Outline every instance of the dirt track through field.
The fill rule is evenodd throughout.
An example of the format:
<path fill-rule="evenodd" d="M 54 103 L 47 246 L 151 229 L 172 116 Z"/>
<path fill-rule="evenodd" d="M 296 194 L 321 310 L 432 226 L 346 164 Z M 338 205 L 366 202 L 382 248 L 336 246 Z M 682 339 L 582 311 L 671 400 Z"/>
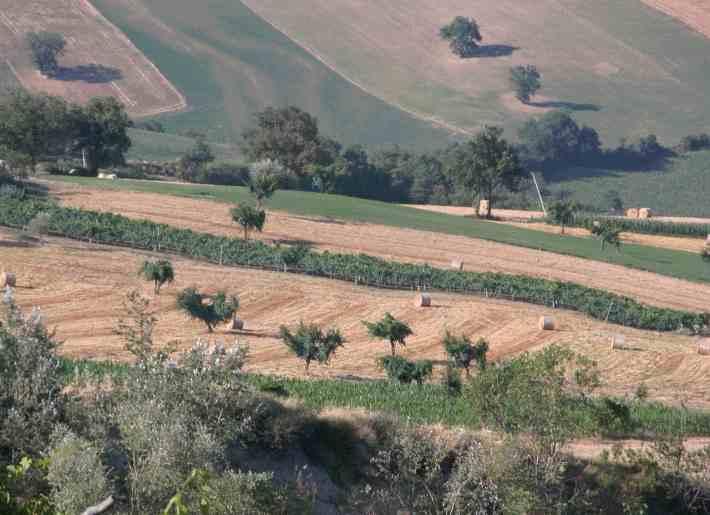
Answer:
<path fill-rule="evenodd" d="M 47 323 L 64 343 L 62 353 L 71 357 L 129 359 L 121 341 L 112 331 L 123 312 L 124 295 L 134 288 L 153 300 L 151 306 L 160 318 L 154 337 L 159 345 L 177 339 L 184 350 L 197 338 L 250 344 L 249 370 L 302 376 L 302 363 L 290 355 L 276 337 L 280 324 L 295 325 L 301 320 L 340 328 L 348 341 L 329 367 L 313 366 L 312 376 L 334 376 L 382 377 L 374 359 L 389 352 L 386 343 L 369 339 L 361 320 L 375 320 L 388 311 L 410 324 L 414 331 L 403 354 L 411 359 L 431 358 L 440 364 L 445 357 L 439 339 L 446 328 L 474 339 L 485 336 L 490 342 L 492 360 L 557 342 L 599 361 L 608 393 L 631 394 L 642 381 L 649 387 L 652 397 L 675 402 L 682 399 L 699 405 L 707 401 L 706 379 L 710 370 L 710 359 L 697 355 L 693 338 L 670 334 L 659 334 L 605 324 L 572 312 L 554 311 L 560 330 L 540 332 L 537 323 L 540 316 L 551 313 L 545 307 L 452 294 L 434 294 L 432 308 L 415 308 L 412 293 L 364 288 L 343 282 L 291 274 L 221 267 L 173 257 L 177 282 L 165 287 L 159 298 L 152 295 L 152 286 L 138 279 L 136 272 L 141 262 L 153 254 L 52 238 L 42 245 L 22 243 L 13 232 L 0 229 L 0 266 L 17 274 L 16 298 L 23 308 L 40 307 Z M 220 288 L 239 295 L 241 302 L 240 317 L 246 321 L 245 333 L 234 334 L 223 326 L 210 336 L 202 324 L 188 319 L 175 308 L 176 293 L 187 286 L 197 286 L 210 293 Z M 615 334 L 622 334 L 633 351 L 610 351 L 609 338 Z"/>
<path fill-rule="evenodd" d="M 309 242 L 319 249 L 342 252 L 365 253 L 403 262 L 422 262 L 441 267 L 448 267 L 453 260 L 464 260 L 466 270 L 500 272 L 529 275 L 574 282 L 630 296 L 655 306 L 702 311 L 710 310 L 710 285 L 699 284 L 605 263 L 460 236 L 367 224 L 358 224 L 306 218 L 273 211 L 268 218 L 264 233 L 255 236 L 265 240 L 285 242 L 302 241 Z M 230 205 L 217 202 L 156 194 L 124 191 L 98 190 L 79 186 L 50 183 L 53 193 L 66 205 L 94 210 L 115 212 L 132 218 L 147 219 L 204 232 L 241 237 L 241 232 L 229 216 Z"/>
<path fill-rule="evenodd" d="M 127 111 L 133 116 L 149 116 L 182 110 L 187 107 L 186 100 L 151 61 L 116 27 L 112 24 L 87 0 L 62 0 L 23 2 L 16 0 L 8 0 L 0 11 L 0 56 L 7 64 L 23 87 L 31 91 L 63 96 L 70 101 L 84 103 L 94 96 L 114 96 L 125 105 Z M 48 78 L 40 74 L 32 64 L 26 42 L 26 34 L 33 31 L 51 31 L 63 34 L 67 43 L 64 55 L 59 57 L 60 73 L 57 78 Z"/>

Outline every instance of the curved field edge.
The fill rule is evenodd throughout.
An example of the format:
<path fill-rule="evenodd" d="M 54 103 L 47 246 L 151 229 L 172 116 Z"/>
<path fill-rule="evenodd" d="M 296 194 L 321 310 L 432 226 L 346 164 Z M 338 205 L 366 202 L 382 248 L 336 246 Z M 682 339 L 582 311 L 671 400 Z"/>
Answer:
<path fill-rule="evenodd" d="M 180 229 L 146 220 L 133 220 L 115 214 L 60 207 L 41 201 L 6 200 L 0 208 L 0 224 L 16 228 L 24 227 L 40 213 L 49 215 L 49 231 L 54 235 L 85 241 L 166 252 L 228 266 L 246 266 L 269 270 L 281 270 L 314 276 L 353 282 L 358 285 L 405 290 L 436 290 L 501 298 L 582 312 L 596 319 L 631 327 L 661 331 L 688 330 L 696 333 L 710 324 L 710 315 L 643 305 L 633 299 L 576 284 L 507 274 L 481 273 L 437 269 L 430 266 L 392 262 L 366 255 L 319 253 L 307 250 L 293 263 L 286 260 L 281 249 L 256 241 L 240 240 Z"/>
<path fill-rule="evenodd" d="M 387 203 L 342 196 L 293 191 L 278 191 L 269 203 L 269 209 L 286 212 L 296 215 L 374 224 L 469 237 L 613 264 L 666 276 L 704 284 L 710 283 L 710 269 L 699 256 L 686 252 L 639 245 L 624 244 L 620 253 L 613 250 L 602 251 L 598 242 L 588 238 L 550 234 L 535 230 L 438 213 L 434 213 Z M 250 200 L 250 196 L 247 188 L 165 183 L 149 181 L 125 180 L 110 182 L 84 178 L 52 177 L 53 180 L 103 189 L 127 190 L 203 199 L 233 204 Z"/>

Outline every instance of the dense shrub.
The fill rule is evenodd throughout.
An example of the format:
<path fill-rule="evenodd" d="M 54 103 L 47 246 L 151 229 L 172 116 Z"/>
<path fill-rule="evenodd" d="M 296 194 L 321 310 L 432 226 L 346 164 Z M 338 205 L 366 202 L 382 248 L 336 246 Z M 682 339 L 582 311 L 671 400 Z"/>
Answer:
<path fill-rule="evenodd" d="M 704 150 L 710 148 L 710 134 L 704 133 L 696 135 L 689 135 L 682 138 L 678 149 L 682 152 L 690 152 Z"/>
<path fill-rule="evenodd" d="M 239 164 L 224 162 L 211 163 L 202 169 L 197 173 L 196 182 L 217 185 L 243 186 L 247 184 L 249 180 L 249 170 L 248 166 Z"/>
<path fill-rule="evenodd" d="M 597 319 L 632 327 L 662 331 L 685 329 L 698 331 L 710 322 L 709 315 L 643 305 L 630 298 L 572 283 L 495 273 L 480 273 L 438 269 L 425 265 L 391 262 L 366 255 L 319 253 L 308 250 L 298 267 L 291 266 L 290 270 L 310 275 L 350 281 L 371 286 L 402 289 L 441 290 L 484 295 L 579 311 Z M 0 224 L 21 227 L 27 224 L 38 212 L 48 212 L 51 217 L 50 231 L 58 235 L 101 243 L 126 245 L 135 248 L 169 251 L 189 257 L 225 265 L 250 266 L 265 269 L 283 269 L 284 264 L 281 249 L 256 241 L 247 241 L 180 229 L 144 220 L 135 220 L 109 213 L 99 213 L 55 206 L 41 201 L 11 201 L 0 203 Z"/>

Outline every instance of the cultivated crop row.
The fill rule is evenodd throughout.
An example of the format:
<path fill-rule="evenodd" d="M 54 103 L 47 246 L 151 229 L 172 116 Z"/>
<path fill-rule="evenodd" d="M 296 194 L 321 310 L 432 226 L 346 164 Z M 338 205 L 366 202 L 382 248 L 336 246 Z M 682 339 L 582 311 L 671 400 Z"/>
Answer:
<path fill-rule="evenodd" d="M 569 225 L 577 227 L 581 227 L 590 230 L 593 228 L 595 222 L 602 222 L 606 221 L 611 222 L 624 232 L 638 233 L 642 234 L 676 236 L 680 237 L 705 238 L 710 234 L 710 224 L 696 223 L 683 223 L 669 222 L 650 219 L 632 219 L 617 217 L 602 216 L 581 213 L 583 214 L 576 214 L 573 221 Z"/>
<path fill-rule="evenodd" d="M 481 273 L 439 269 L 424 265 L 392 262 L 366 255 L 319 253 L 304 249 L 298 252 L 262 243 L 201 233 L 144 220 L 134 220 L 118 215 L 61 207 L 42 201 L 5 199 L 0 206 L 0 225 L 24 227 L 39 213 L 49 214 L 49 233 L 79 240 L 173 253 L 222 265 L 245 266 L 270 270 L 280 270 L 354 282 L 358 284 L 382 288 L 435 290 L 482 295 L 583 312 L 593 318 L 627 326 L 658 331 L 687 330 L 698 331 L 710 323 L 710 315 L 643 305 L 630 298 L 572 283 L 497 273 Z"/>

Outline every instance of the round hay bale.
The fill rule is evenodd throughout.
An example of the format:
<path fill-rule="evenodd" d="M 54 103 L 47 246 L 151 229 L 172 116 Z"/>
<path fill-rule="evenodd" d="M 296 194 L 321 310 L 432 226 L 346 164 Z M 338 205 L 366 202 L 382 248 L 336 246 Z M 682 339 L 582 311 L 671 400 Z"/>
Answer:
<path fill-rule="evenodd" d="M 539 320 L 539 326 L 540 330 L 553 331 L 556 327 L 555 319 L 550 316 L 542 316 Z"/>
<path fill-rule="evenodd" d="M 451 267 L 456 270 L 462 271 L 464 267 L 464 265 L 463 261 L 459 260 L 453 260 L 451 263 Z"/>
<path fill-rule="evenodd" d="M 16 287 L 16 277 L 14 273 L 7 272 L 3 272 L 0 276 L 0 287 Z"/>
<path fill-rule="evenodd" d="M 638 218 L 643 219 L 648 219 L 652 217 L 652 212 L 650 208 L 640 208 L 638 211 Z"/>
<path fill-rule="evenodd" d="M 487 215 L 489 208 L 490 204 L 489 200 L 485 199 L 481 199 L 479 203 L 479 207 L 478 211 L 479 215 Z"/>
<path fill-rule="evenodd" d="M 637 208 L 631 208 L 626 210 L 626 217 L 631 218 L 638 218 L 639 216 L 639 209 Z"/>
<path fill-rule="evenodd" d="M 238 330 L 240 331 L 244 329 L 244 321 L 238 318 L 234 318 L 232 322 L 232 330 Z"/>
<path fill-rule="evenodd" d="M 414 305 L 416 306 L 414 307 L 430 307 L 431 305 L 431 296 L 427 293 L 421 293 L 416 296 Z"/>
<path fill-rule="evenodd" d="M 610 338 L 611 348 L 611 350 L 616 350 L 614 349 L 620 350 L 625 348 L 625 336 L 623 335 L 615 335 Z"/>
<path fill-rule="evenodd" d="M 698 344 L 697 351 L 699 355 L 710 356 L 710 338 L 703 338 L 698 341 Z"/>

